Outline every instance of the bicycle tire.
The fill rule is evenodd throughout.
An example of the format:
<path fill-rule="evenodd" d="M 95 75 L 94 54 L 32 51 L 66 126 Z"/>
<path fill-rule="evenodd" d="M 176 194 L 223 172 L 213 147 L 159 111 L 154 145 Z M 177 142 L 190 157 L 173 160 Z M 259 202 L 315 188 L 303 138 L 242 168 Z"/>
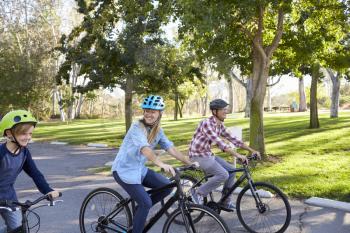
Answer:
<path fill-rule="evenodd" d="M 108 188 L 97 188 L 89 193 L 85 198 L 82 204 L 79 215 L 79 224 L 81 233 L 96 232 L 106 233 L 111 232 L 116 232 L 105 228 L 109 224 L 113 224 L 112 221 L 122 225 L 127 228 L 131 227 L 132 221 L 131 213 L 128 205 L 125 205 L 119 213 L 115 216 L 102 224 L 98 223 L 101 219 L 112 211 L 114 207 L 124 199 L 118 192 L 112 189 Z M 88 211 L 92 211 L 92 216 L 88 215 Z M 107 202 L 102 205 L 102 201 Z M 112 225 L 108 227 L 113 227 Z"/>
<path fill-rule="evenodd" d="M 262 182 L 252 183 L 261 199 L 264 211 L 262 214 L 258 211 L 256 201 L 251 194 L 250 188 L 249 184 L 242 189 L 238 196 L 236 205 L 237 213 L 239 220 L 246 230 L 252 233 L 281 233 L 285 231 L 288 227 L 290 223 L 291 217 L 291 208 L 287 197 L 280 189 L 273 185 L 268 183 Z M 279 224 L 279 219 L 281 220 Z"/>
<path fill-rule="evenodd" d="M 201 216 L 201 220 L 196 222 L 192 220 L 193 222 L 193 226 L 196 230 L 193 232 L 202 233 L 211 232 L 220 233 L 229 233 L 230 231 L 227 225 L 223 219 L 214 211 L 208 207 L 200 205 L 189 203 L 185 203 L 186 207 L 183 209 L 187 212 L 190 213 L 191 219 L 197 219 L 197 215 Z M 181 209 L 177 209 L 172 213 L 166 221 L 163 228 L 163 233 L 171 233 L 186 232 L 186 228 L 184 222 L 184 220 L 182 216 Z M 183 224 L 177 224 L 181 221 L 183 221 Z"/>

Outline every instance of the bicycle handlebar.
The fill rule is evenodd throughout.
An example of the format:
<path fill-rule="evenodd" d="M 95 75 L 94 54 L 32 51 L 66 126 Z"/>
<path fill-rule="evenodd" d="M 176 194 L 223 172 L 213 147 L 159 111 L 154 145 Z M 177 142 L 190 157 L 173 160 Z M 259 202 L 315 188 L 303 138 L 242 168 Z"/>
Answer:
<path fill-rule="evenodd" d="M 24 207 L 22 208 L 28 209 L 32 206 L 44 200 L 48 200 L 50 202 L 49 206 L 54 206 L 56 202 L 61 202 L 60 200 L 56 201 L 53 200 L 51 196 L 52 195 L 46 194 L 33 201 L 30 201 L 28 200 L 23 203 L 22 202 L 7 200 L 0 200 L 0 209 L 5 209 L 9 211 L 15 211 L 18 209 L 14 206 Z M 63 196 L 62 195 L 61 191 L 60 193 L 59 191 L 59 197 Z"/>

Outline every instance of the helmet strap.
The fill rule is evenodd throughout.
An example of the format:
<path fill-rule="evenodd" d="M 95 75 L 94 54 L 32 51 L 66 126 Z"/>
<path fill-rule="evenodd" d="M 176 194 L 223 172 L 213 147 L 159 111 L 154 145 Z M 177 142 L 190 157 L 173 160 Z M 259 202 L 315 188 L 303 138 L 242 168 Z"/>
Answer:
<path fill-rule="evenodd" d="M 8 138 L 11 139 L 9 140 L 17 146 L 17 147 L 15 151 L 14 150 L 14 154 L 18 154 L 17 153 L 22 147 L 17 140 L 12 131 L 12 128 L 11 131 L 12 136 Z"/>

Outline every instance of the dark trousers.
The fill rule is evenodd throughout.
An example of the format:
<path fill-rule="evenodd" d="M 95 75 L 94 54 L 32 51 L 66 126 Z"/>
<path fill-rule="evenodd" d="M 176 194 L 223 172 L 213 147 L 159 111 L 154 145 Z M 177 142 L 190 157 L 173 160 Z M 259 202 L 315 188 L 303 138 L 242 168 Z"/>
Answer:
<path fill-rule="evenodd" d="M 138 208 L 136 209 L 133 221 L 133 228 L 132 233 L 142 233 L 150 208 L 155 204 L 163 199 L 171 193 L 172 189 L 167 189 L 161 192 L 150 195 L 146 192 L 144 187 L 152 188 L 153 189 L 162 187 L 170 183 L 169 179 L 162 175 L 153 171 L 149 169 L 147 173 L 141 184 L 128 184 L 122 181 L 115 170 L 113 173 L 114 178 L 119 185 L 124 189 L 137 204 Z"/>

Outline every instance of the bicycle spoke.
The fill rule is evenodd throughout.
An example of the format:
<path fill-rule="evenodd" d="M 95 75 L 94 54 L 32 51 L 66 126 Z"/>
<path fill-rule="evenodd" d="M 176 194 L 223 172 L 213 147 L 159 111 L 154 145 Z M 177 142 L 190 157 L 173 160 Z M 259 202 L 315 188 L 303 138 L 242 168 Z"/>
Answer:
<path fill-rule="evenodd" d="M 120 209 L 107 218 L 108 215 L 114 211 L 117 204 L 120 203 L 122 197 L 113 190 L 101 188 L 95 192 L 90 193 L 84 201 L 83 206 L 81 210 L 80 217 L 80 223 L 81 231 L 85 233 L 92 232 L 99 232 L 103 233 L 116 232 L 123 232 L 127 230 L 131 223 L 131 218 L 129 210 L 125 206 L 121 206 Z"/>
<path fill-rule="evenodd" d="M 186 227 L 184 223 L 184 220 L 180 210 L 174 212 L 175 216 L 173 216 L 169 223 L 165 226 L 167 229 L 166 233 L 175 233 L 179 232 L 196 233 L 210 233 L 214 232 L 216 233 L 227 232 L 221 221 L 224 221 L 218 218 L 216 214 L 213 214 L 213 211 L 206 211 L 201 207 L 197 208 L 190 208 L 189 212 L 186 215 L 187 219 L 187 223 L 189 224 L 188 228 L 190 232 L 187 232 Z M 196 222 L 192 220 L 198 218 L 198 216 L 201 216 L 201 220 Z M 184 224 L 177 224 L 181 222 Z"/>
<path fill-rule="evenodd" d="M 260 201 L 259 205 L 262 205 L 258 208 L 256 205 L 256 202 L 249 189 L 243 190 L 239 195 L 237 202 L 239 202 L 237 212 L 239 219 L 245 228 L 252 232 L 265 233 L 283 232 L 287 228 L 289 224 L 291 215 L 290 211 L 290 207 L 288 201 L 281 191 L 272 185 L 260 182 L 255 184 L 258 191 L 258 193 L 266 193 L 270 195 L 260 195 Z"/>

